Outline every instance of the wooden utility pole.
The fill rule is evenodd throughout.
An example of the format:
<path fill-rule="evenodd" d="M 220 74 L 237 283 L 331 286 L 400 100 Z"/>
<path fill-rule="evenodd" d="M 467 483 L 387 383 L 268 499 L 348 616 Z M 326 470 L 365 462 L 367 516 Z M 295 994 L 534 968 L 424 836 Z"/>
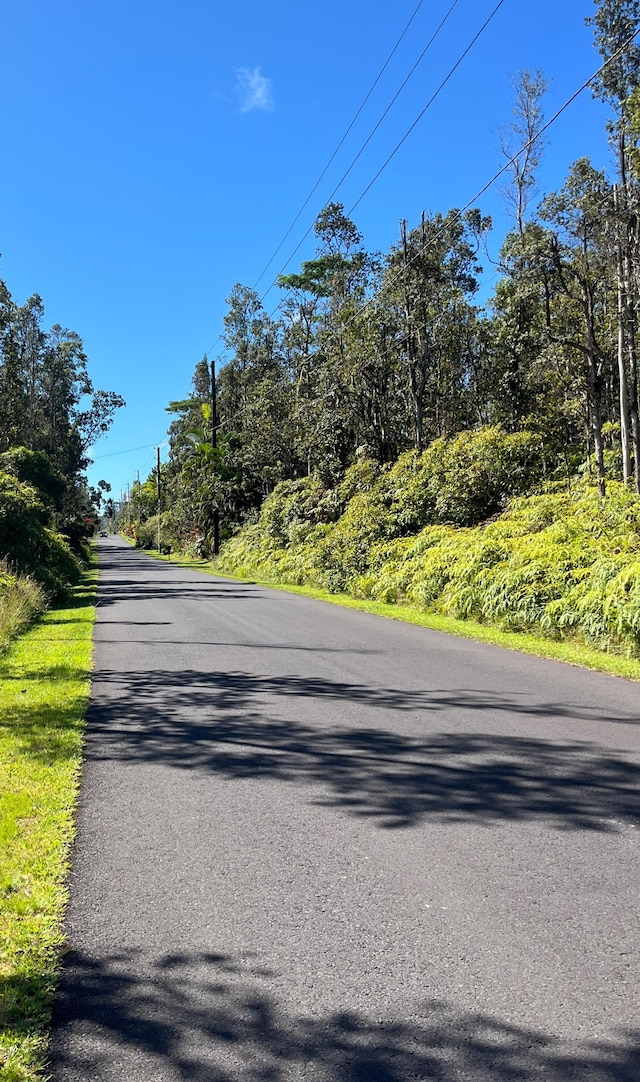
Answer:
<path fill-rule="evenodd" d="M 213 449 L 217 448 L 217 402 L 216 383 L 215 362 L 213 359 L 210 366 L 211 378 L 211 442 Z M 220 542 L 220 534 L 219 511 L 217 504 L 213 513 L 213 552 L 215 557 L 219 554 Z"/>

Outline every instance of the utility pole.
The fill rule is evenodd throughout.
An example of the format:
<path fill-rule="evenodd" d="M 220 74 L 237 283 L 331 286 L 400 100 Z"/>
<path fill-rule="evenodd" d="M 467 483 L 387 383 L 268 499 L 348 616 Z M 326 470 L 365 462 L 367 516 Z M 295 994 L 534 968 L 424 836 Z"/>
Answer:
<path fill-rule="evenodd" d="M 211 374 L 211 442 L 213 449 L 217 448 L 217 402 L 216 383 L 215 362 L 213 359 L 210 366 Z M 220 534 L 219 511 L 218 507 L 216 506 L 213 513 L 213 552 L 215 557 L 219 554 L 220 542 Z"/>
<path fill-rule="evenodd" d="M 160 465 L 160 448 L 158 445 L 157 450 L 157 516 L 158 520 L 157 539 L 157 547 L 159 556 L 161 552 L 161 488 Z"/>
<path fill-rule="evenodd" d="M 138 526 L 140 525 L 141 513 L 141 504 L 140 481 L 140 477 L 139 470 L 136 471 L 137 477 L 137 518 Z"/>

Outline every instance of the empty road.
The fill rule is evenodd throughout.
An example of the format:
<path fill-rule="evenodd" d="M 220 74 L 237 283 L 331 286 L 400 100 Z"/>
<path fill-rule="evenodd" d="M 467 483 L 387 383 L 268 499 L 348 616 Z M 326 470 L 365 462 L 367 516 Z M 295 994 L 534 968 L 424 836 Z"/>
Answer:
<path fill-rule="evenodd" d="M 151 560 L 112 537 L 99 543 L 101 567 L 93 686 L 67 926 L 69 948 L 50 1050 L 53 1082 L 406 1082 L 420 1078 L 443 1082 L 637 1082 L 640 1078 L 640 685 L 264 588 L 223 580 Z"/>

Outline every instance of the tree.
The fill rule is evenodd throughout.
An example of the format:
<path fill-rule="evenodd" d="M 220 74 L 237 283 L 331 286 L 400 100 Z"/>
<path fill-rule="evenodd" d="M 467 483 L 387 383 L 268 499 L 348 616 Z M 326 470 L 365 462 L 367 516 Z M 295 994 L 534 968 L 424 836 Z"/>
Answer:
<path fill-rule="evenodd" d="M 544 119 L 541 107 L 541 100 L 549 84 L 538 69 L 532 73 L 526 70 L 522 71 L 513 83 L 515 97 L 512 122 L 500 132 L 501 149 L 507 160 L 511 183 L 504 188 L 503 192 L 516 220 L 518 233 L 523 237 L 525 224 L 525 215 L 536 188 L 536 171 L 539 165 L 543 148 L 543 143 L 540 134 Z"/>
<path fill-rule="evenodd" d="M 624 479 L 628 481 L 631 471 L 629 452 L 629 418 L 635 461 L 636 487 L 640 493 L 640 421 L 638 405 L 637 316 L 640 293 L 640 236 L 637 225 L 639 204 L 637 180 L 633 177 L 632 161 L 637 149 L 638 130 L 633 121 L 633 102 L 640 78 L 640 46 L 635 39 L 640 27 L 640 0 L 594 0 L 597 12 L 585 22 L 594 29 L 595 44 L 606 66 L 594 84 L 593 93 L 611 107 L 614 115 L 608 127 L 616 155 L 618 179 L 615 210 L 616 231 L 615 235 L 618 327 L 617 350 L 618 355 L 620 418 Z"/>
<path fill-rule="evenodd" d="M 596 171 L 585 157 L 572 166 L 568 179 L 560 192 L 547 197 L 541 208 L 541 217 L 551 224 L 550 261 L 554 294 L 548 298 L 547 323 L 550 339 L 583 357 L 586 369 L 586 392 L 599 491 L 604 497 L 606 473 L 602 432 L 602 394 L 605 370 L 609 360 L 601 332 L 605 329 L 609 283 L 609 252 L 603 206 L 611 194 L 610 187 L 603 173 Z"/>
<path fill-rule="evenodd" d="M 477 259 L 480 239 L 490 226 L 490 220 L 481 216 L 479 211 L 471 210 L 462 215 L 455 209 L 446 215 L 422 216 L 420 225 L 409 233 L 406 221 L 401 222 L 401 238 L 388 257 L 383 289 L 395 323 L 398 344 L 413 420 L 413 439 L 416 450 L 421 452 L 426 441 L 449 433 L 461 418 L 460 400 L 465 388 L 463 339 L 459 331 L 469 316 L 469 300 L 477 292 L 480 267 Z"/>
<path fill-rule="evenodd" d="M 47 331 L 43 328 L 44 306 L 37 293 L 21 306 L 16 305 L 4 283 L 0 281 L 0 453 L 21 447 L 44 456 L 55 476 L 61 479 L 62 491 L 56 498 L 54 512 L 55 523 L 77 546 L 90 529 L 92 506 L 84 475 L 90 448 L 97 438 L 109 428 L 117 409 L 124 405 L 123 399 L 113 392 L 94 389 L 87 370 L 87 359 L 81 339 L 77 334 L 56 324 Z"/>

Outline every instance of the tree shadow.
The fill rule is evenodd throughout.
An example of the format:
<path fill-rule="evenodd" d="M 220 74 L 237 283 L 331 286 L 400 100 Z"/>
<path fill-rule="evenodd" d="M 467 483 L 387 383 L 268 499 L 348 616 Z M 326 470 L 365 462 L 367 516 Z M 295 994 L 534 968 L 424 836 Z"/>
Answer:
<path fill-rule="evenodd" d="M 350 1010 L 305 1014 L 278 1003 L 267 982 L 278 977 L 262 967 L 256 957 L 205 953 L 178 953 L 153 956 L 134 950 L 97 959 L 73 951 L 68 957 L 55 1008 L 49 1067 L 52 1082 L 111 1082 L 141 1078 L 177 1082 L 229 1082 L 241 1079 L 263 1082 L 405 1082 L 420 1079 L 442 1082 L 522 1082 L 542 1077 L 547 1082 L 636 1082 L 640 1074 L 640 1031 L 625 1031 L 589 1041 L 569 1041 L 537 1029 L 514 1025 L 482 1012 L 462 1012 L 439 1000 L 398 1004 L 393 1013 L 379 1009 L 374 1016 Z"/>
<path fill-rule="evenodd" d="M 98 590 L 98 608 L 105 608 L 122 601 L 161 600 L 210 600 L 214 598 L 224 600 L 243 601 L 264 599 L 269 595 L 255 583 L 240 583 L 210 575 L 195 567 L 191 578 L 181 573 L 192 569 L 158 560 L 128 546 L 109 545 L 101 548 L 99 557 L 100 575 Z"/>
<path fill-rule="evenodd" d="M 327 645 L 305 645 L 300 643 L 284 642 L 228 642 L 217 640 L 202 640 L 191 637 L 179 639 L 156 638 L 144 639 L 127 637 L 123 639 L 109 637 L 98 641 L 110 644 L 127 645 L 177 645 L 202 646 L 240 650 L 247 649 L 253 651 L 280 651 L 310 653 L 314 655 L 339 654 L 345 654 L 363 656 L 372 656 L 381 654 L 380 650 L 355 647 L 334 647 Z M 112 621 L 116 625 L 134 624 L 134 621 Z M 159 626 L 159 622 L 152 622 L 138 626 L 152 627 Z M 101 620 L 101 626 L 109 622 Z"/>
<path fill-rule="evenodd" d="M 172 578 L 169 582 L 159 581 L 151 581 L 136 583 L 129 578 L 121 581 L 110 579 L 108 587 L 98 587 L 97 608 L 103 610 L 121 602 L 131 601 L 140 602 L 156 600 L 168 601 L 183 600 L 197 601 L 201 600 L 208 601 L 215 599 L 234 601 L 254 601 L 266 597 L 264 591 L 240 588 L 234 584 L 227 585 L 212 579 L 210 584 L 206 582 L 201 583 L 191 580 L 183 580 Z"/>
<path fill-rule="evenodd" d="M 517 697 L 469 691 L 410 691 L 295 676 L 279 677 L 238 672 L 150 671 L 124 672 L 98 671 L 88 720 L 87 759 L 155 763 L 232 778 L 262 778 L 313 788 L 312 800 L 386 828 L 410 827 L 427 819 L 444 822 L 542 821 L 560 829 L 609 831 L 621 821 L 640 823 L 640 765 L 623 752 L 609 750 L 594 742 L 485 734 L 444 732 L 421 738 L 385 729 L 385 713 L 447 712 L 453 709 L 494 716 L 502 712 L 534 721 L 539 718 L 603 717 L 600 713 L 564 704 L 519 702 Z M 335 703 L 347 703 L 352 716 L 362 706 L 367 727 L 330 725 L 330 708 Z"/>
<path fill-rule="evenodd" d="M 21 754 L 26 753 L 34 761 L 47 764 L 52 764 L 76 757 L 78 753 L 78 731 L 83 728 L 87 707 L 88 690 L 86 681 L 87 671 L 72 664 L 41 665 L 31 671 L 12 671 L 8 665 L 0 674 L 1 682 L 7 693 L 0 716 L 0 736 L 4 730 L 10 733 L 12 745 Z M 52 688 L 52 701 L 44 701 L 40 692 L 42 683 L 49 683 Z"/>

